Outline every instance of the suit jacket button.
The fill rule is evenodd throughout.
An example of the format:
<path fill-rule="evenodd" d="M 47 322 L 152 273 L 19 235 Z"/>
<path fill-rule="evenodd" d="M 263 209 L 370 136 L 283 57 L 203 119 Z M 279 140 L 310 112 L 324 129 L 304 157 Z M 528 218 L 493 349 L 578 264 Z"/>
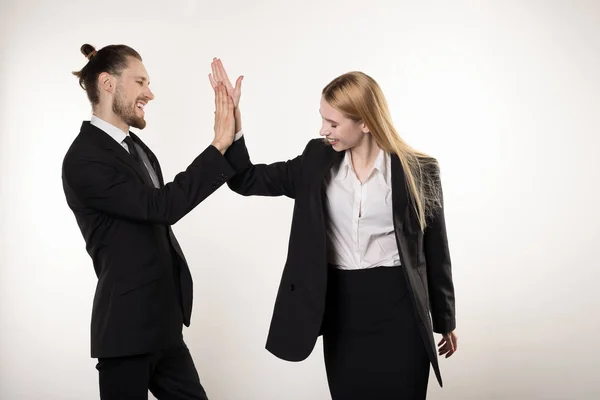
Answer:
<path fill-rule="evenodd" d="M 290 291 L 295 291 L 295 286 L 296 285 L 292 284 L 290 286 Z"/>

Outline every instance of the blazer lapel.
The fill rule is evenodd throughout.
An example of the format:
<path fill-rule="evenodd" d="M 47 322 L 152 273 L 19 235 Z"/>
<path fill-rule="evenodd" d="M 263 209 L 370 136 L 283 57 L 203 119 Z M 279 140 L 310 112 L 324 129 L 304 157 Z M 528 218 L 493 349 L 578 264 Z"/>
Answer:
<path fill-rule="evenodd" d="M 153 152 L 145 144 L 138 136 L 131 132 L 130 133 L 132 139 L 143 149 L 147 156 L 153 169 L 154 169 L 159 181 L 160 187 L 164 187 L 164 182 L 161 168 L 157 158 Z"/>
<path fill-rule="evenodd" d="M 91 139 L 94 143 L 100 147 L 113 153 L 116 157 L 119 160 L 133 171 L 139 178 L 142 182 L 146 183 L 143 172 L 140 169 L 140 167 L 128 151 L 102 130 L 94 126 L 88 121 L 84 121 L 82 125 L 81 132 Z"/>

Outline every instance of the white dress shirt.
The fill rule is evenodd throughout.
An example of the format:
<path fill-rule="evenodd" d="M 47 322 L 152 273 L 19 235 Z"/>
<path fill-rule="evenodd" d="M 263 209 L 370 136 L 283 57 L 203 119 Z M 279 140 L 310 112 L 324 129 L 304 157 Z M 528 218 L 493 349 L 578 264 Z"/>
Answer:
<path fill-rule="evenodd" d="M 95 126 L 105 132 L 124 148 L 129 152 L 129 149 L 127 145 L 123 140 L 129 135 L 124 132 L 120 129 L 109 123 L 101 119 L 94 115 L 91 116 L 90 124 Z"/>
<path fill-rule="evenodd" d="M 326 202 L 329 218 L 327 229 L 328 251 L 328 262 L 340 269 L 363 269 L 381 266 L 399 266 L 400 262 L 393 221 L 391 182 L 391 157 L 381 149 L 364 184 L 360 182 L 353 168 L 350 151 L 346 151 L 344 159 L 338 167 L 331 168 L 326 191 Z"/>

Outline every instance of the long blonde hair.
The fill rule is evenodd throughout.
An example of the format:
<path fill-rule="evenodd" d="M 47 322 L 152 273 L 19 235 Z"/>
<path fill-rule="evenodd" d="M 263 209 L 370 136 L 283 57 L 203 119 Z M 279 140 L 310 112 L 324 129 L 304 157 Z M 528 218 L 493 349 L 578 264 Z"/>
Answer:
<path fill-rule="evenodd" d="M 441 205 L 441 187 L 439 179 L 439 168 L 435 159 L 410 147 L 400 136 L 393 125 L 385 97 L 381 89 L 375 80 L 364 73 L 354 71 L 342 75 L 334 79 L 323 89 L 322 94 L 325 101 L 348 118 L 365 123 L 378 146 L 384 151 L 397 155 L 403 168 L 413 207 L 423 231 L 427 225 L 427 219 L 432 216 Z"/>

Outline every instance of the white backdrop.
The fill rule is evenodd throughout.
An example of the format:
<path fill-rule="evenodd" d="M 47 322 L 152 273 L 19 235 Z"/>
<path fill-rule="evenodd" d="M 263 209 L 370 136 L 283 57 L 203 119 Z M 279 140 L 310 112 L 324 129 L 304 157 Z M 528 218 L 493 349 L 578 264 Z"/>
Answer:
<path fill-rule="evenodd" d="M 600 399 L 597 365 L 600 300 L 597 295 L 599 228 L 600 3 L 596 1 L 459 1 L 357 0 L 280 2 L 276 0 L 211 2 L 175 0 L 169 2 L 1 0 L 0 17 L 0 399 L 92 399 L 98 396 L 96 364 L 89 356 L 89 322 L 96 279 L 75 220 L 64 199 L 60 178 L 62 158 L 84 119 L 90 118 L 90 105 L 71 72 L 86 63 L 78 48 L 85 42 L 97 47 L 124 42 L 141 52 L 157 98 L 146 109 L 148 126 L 140 135 L 159 157 L 168 181 L 212 141 L 213 96 L 207 77 L 213 56 L 221 57 L 232 78 L 245 74 L 241 105 L 248 148 L 255 163 L 292 159 L 319 132 L 319 92 L 332 78 L 351 70 L 361 70 L 376 78 L 385 92 L 397 127 L 410 144 L 440 159 L 445 194 L 447 223 L 454 268 L 460 349 L 450 360 L 440 360 L 445 386 L 442 390 L 430 377 L 430 399 Z M 264 349 L 271 313 L 286 254 L 293 202 L 285 198 L 242 198 L 224 186 L 173 227 L 190 263 L 195 283 L 195 305 L 191 327 L 184 334 L 210 399 L 328 399 L 320 339 L 310 359 L 296 364 L 277 359 Z"/>

